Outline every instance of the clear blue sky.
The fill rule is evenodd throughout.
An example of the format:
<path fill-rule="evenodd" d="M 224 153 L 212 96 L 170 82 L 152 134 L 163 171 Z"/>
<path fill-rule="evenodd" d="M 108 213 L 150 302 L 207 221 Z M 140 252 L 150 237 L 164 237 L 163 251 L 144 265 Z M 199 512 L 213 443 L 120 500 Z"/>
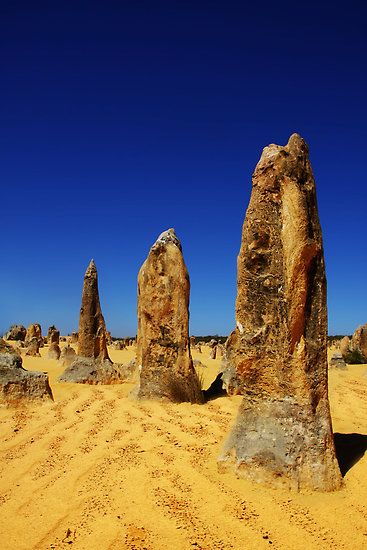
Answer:
<path fill-rule="evenodd" d="M 240 246 L 241 229 L 251 190 L 251 176 L 263 147 L 270 143 L 286 144 L 290 133 L 299 132 L 309 144 L 316 181 L 328 276 L 329 333 L 352 333 L 358 324 L 367 322 L 366 169 L 366 27 L 367 5 L 366 0 L 344 2 L 132 1 L 19 2 L 0 1 L 0 157 L 1 207 L 0 332 L 13 323 L 41 322 L 44 331 L 54 322 L 64 333 L 77 329 L 84 270 L 93 256 L 98 267 L 101 304 L 108 327 L 115 336 L 136 334 L 136 283 L 138 271 L 159 232 L 174 226 L 181 241 L 191 280 L 191 334 L 229 333 L 234 325 L 234 304 L 236 292 L 236 257 Z"/>

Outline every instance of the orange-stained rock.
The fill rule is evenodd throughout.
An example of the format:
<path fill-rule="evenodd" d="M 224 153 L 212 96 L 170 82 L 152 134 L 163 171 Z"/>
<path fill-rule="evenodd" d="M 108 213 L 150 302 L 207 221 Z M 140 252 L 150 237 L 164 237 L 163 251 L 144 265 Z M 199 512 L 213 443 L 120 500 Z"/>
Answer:
<path fill-rule="evenodd" d="M 39 348 L 44 346 L 44 341 L 42 336 L 42 332 L 41 325 L 37 323 L 36 323 L 29 325 L 26 335 L 25 340 L 25 344 L 28 345 L 30 341 L 34 338 L 36 338 L 39 344 Z"/>
<path fill-rule="evenodd" d="M 367 324 L 358 327 L 354 333 L 351 340 L 350 345 L 350 349 L 358 351 L 367 361 Z"/>
<path fill-rule="evenodd" d="M 271 145 L 265 148 L 253 176 L 252 193 L 243 228 L 241 248 L 238 258 L 238 291 L 236 305 L 236 328 L 227 340 L 227 383 L 244 396 L 234 428 L 225 445 L 221 466 L 229 465 L 234 454 L 237 473 L 256 481 L 296 488 L 330 491 L 340 487 L 342 480 L 335 453 L 328 398 L 326 283 L 321 230 L 318 216 L 314 181 L 306 144 L 299 135 L 293 134 L 285 147 Z"/>
<path fill-rule="evenodd" d="M 340 341 L 339 347 L 340 353 L 341 353 L 343 357 L 348 353 L 350 344 L 350 340 L 348 336 L 344 336 Z"/>
<path fill-rule="evenodd" d="M 94 261 L 91 260 L 84 277 L 84 281 L 82 297 L 82 303 L 80 311 L 78 338 L 78 355 L 87 358 L 94 358 L 102 361 L 109 360 L 106 341 L 106 328 L 100 305 L 98 287 L 98 279 L 97 270 Z"/>
<path fill-rule="evenodd" d="M 152 247 L 146 260 L 140 270 L 138 278 L 138 316 L 137 361 L 141 370 L 138 396 L 142 398 L 164 398 L 176 402 L 188 401 L 201 404 L 203 398 L 198 379 L 193 364 L 190 351 L 189 330 L 189 300 L 190 286 L 189 277 L 183 258 L 181 245 L 172 228 L 160 235 Z"/>

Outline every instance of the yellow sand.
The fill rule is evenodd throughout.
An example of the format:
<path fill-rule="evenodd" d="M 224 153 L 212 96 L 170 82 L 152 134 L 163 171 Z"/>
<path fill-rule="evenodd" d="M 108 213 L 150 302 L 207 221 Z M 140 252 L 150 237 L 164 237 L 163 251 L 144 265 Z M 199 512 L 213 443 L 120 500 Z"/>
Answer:
<path fill-rule="evenodd" d="M 7 550 L 64 548 L 83 549 L 172 549 L 245 550 L 269 548 L 280 549 L 342 549 L 355 550 L 367 548 L 367 454 L 346 472 L 344 489 L 332 494 L 317 493 L 299 494 L 265 487 L 237 478 L 231 473 L 219 474 L 217 470 L 216 458 L 235 418 L 241 397 L 220 398 L 205 405 L 167 404 L 156 402 L 139 402 L 128 396 L 135 385 L 89 386 L 56 383 L 56 378 L 63 370 L 56 361 L 44 359 L 47 348 L 43 348 L 41 358 L 23 358 L 27 369 L 48 371 L 56 402 L 15 409 L 0 408 L 0 549 Z M 367 370 L 365 366 L 350 366 L 347 372 L 330 370 L 330 397 L 335 432 L 367 434 L 367 379 L 361 375 Z M 203 370 L 206 386 L 215 377 L 220 361 L 209 360 L 209 348 L 203 348 L 203 354 L 194 353 L 194 357 L 209 365 Z M 111 351 L 112 360 L 126 362 L 134 356 L 133 348 L 121 351 Z"/>

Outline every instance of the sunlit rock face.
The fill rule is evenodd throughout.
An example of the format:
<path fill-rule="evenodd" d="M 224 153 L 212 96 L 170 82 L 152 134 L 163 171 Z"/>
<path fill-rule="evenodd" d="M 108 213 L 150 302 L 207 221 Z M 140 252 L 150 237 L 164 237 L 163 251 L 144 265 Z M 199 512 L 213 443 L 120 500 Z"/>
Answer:
<path fill-rule="evenodd" d="M 17 406 L 30 401 L 39 401 L 53 399 L 51 389 L 49 383 L 48 376 L 42 372 L 28 371 L 22 367 L 22 358 L 11 346 L 7 345 L 5 341 L 0 338 L 0 405 L 13 405 Z"/>
<path fill-rule="evenodd" d="M 238 393 L 244 396 L 235 426 L 226 443 L 220 463 L 223 467 L 234 460 L 237 472 L 258 482 L 285 485 L 297 489 L 333 490 L 341 486 L 341 477 L 335 454 L 328 399 L 327 368 L 327 330 L 326 285 L 322 238 L 317 208 L 315 186 L 306 143 L 299 135 L 293 134 L 286 146 L 271 145 L 265 148 L 253 176 L 252 194 L 243 227 L 242 239 L 238 262 L 238 291 L 236 305 L 236 328 L 228 339 L 226 347 L 226 369 L 223 377 L 230 393 Z"/>
<path fill-rule="evenodd" d="M 82 296 L 82 302 L 80 311 L 78 341 L 78 355 L 84 357 L 97 359 L 102 361 L 109 360 L 106 341 L 106 327 L 100 304 L 98 288 L 98 279 L 97 270 L 94 261 L 91 260 L 84 277 L 84 282 Z"/>
<path fill-rule="evenodd" d="M 188 273 L 183 258 L 181 245 L 172 228 L 160 235 L 152 248 L 138 275 L 138 321 L 137 360 L 141 370 L 138 397 L 143 398 L 164 398 L 174 402 L 189 401 L 195 403 L 201 403 L 203 399 L 198 380 L 193 364 L 190 351 L 189 328 L 189 301 L 190 285 Z"/>

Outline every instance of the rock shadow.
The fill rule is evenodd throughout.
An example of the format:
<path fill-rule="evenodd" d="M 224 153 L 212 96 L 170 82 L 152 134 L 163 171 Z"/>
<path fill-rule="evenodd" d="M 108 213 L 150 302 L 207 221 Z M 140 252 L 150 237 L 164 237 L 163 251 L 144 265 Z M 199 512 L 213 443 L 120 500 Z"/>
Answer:
<path fill-rule="evenodd" d="M 367 449 L 367 435 L 355 433 L 344 434 L 340 433 L 334 433 L 334 439 L 337 458 L 342 476 L 344 477 L 349 470 L 362 458 Z"/>
<path fill-rule="evenodd" d="M 219 373 L 215 379 L 211 384 L 207 390 L 203 390 L 202 393 L 203 393 L 204 401 L 205 402 L 221 397 L 226 396 L 227 394 L 223 384 L 222 375 L 224 373 Z"/>

